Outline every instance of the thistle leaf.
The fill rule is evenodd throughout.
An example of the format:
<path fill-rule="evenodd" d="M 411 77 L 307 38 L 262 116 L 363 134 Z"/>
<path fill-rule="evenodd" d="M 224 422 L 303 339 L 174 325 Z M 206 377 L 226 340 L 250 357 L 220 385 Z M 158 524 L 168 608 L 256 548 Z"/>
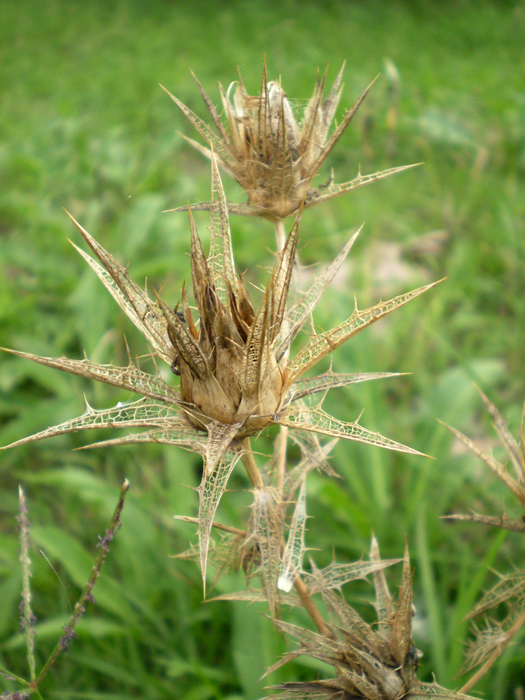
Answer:
<path fill-rule="evenodd" d="M 279 256 L 279 262 L 272 276 L 271 291 L 271 326 L 269 336 L 269 341 L 272 342 L 277 338 L 280 331 L 285 313 L 286 306 L 295 260 L 298 236 L 299 218 L 298 217 L 291 230 L 284 247 Z"/>
<path fill-rule="evenodd" d="M 492 455 L 480 449 L 472 440 L 456 429 L 440 421 L 450 432 L 464 444 L 486 464 L 494 473 L 507 487 L 511 492 L 515 494 L 522 504 L 525 505 L 525 486 L 520 485 L 515 479 L 513 479 L 503 466 L 498 461 L 494 459 Z"/>
<path fill-rule="evenodd" d="M 99 364 L 89 361 L 86 357 L 82 360 L 74 360 L 66 358 L 50 358 L 0 347 L 1 350 L 25 359 L 83 377 L 135 392 L 149 398 L 162 400 L 175 405 L 181 403 L 181 398 L 178 391 L 159 377 L 143 372 L 130 363 L 127 367 L 118 367 L 110 364 L 106 365 Z"/>
<path fill-rule="evenodd" d="M 242 427 L 243 423 L 231 424 L 224 424 L 217 421 L 212 421 L 206 427 L 208 434 L 208 439 L 206 443 L 204 472 L 205 471 L 209 477 L 215 470 L 217 465 L 223 460 L 224 456 Z"/>
<path fill-rule="evenodd" d="M 410 562 L 407 545 L 405 545 L 405 552 L 401 585 L 399 591 L 395 612 L 391 620 L 390 649 L 394 658 L 400 666 L 405 667 L 407 655 L 412 647 L 412 622 L 413 612 L 412 600 L 413 596 L 412 591 L 412 573 L 410 567 Z"/>
<path fill-rule="evenodd" d="M 206 437 L 198 433 L 194 427 L 181 421 L 179 425 L 170 425 L 164 428 L 150 430 L 117 438 L 101 441 L 77 448 L 79 450 L 110 447 L 134 444 L 149 443 L 165 444 L 179 447 L 202 455 L 205 453 Z"/>
<path fill-rule="evenodd" d="M 330 183 L 327 185 L 309 189 L 304 204 L 304 209 L 306 209 L 324 202 L 328 201 L 353 190 L 380 180 L 416 167 L 420 167 L 421 163 L 415 163 L 415 164 L 393 167 L 385 170 L 363 175 L 360 172 L 357 177 L 344 183 L 336 184 Z"/>
<path fill-rule="evenodd" d="M 205 122 L 168 91 L 162 84 L 161 87 L 175 103 L 198 132 L 213 149 L 220 155 L 222 160 L 227 160 L 229 156 L 228 150 L 223 146 L 222 141 L 208 126 Z"/>
<path fill-rule="evenodd" d="M 298 464 L 286 472 L 283 488 L 285 500 L 291 501 L 302 480 L 314 469 L 321 471 L 333 478 L 340 478 L 336 472 L 331 468 L 327 460 L 332 450 L 337 442 L 337 438 L 324 445 L 321 445 L 318 435 L 312 432 L 296 430 L 291 432 L 289 436 L 292 441 L 299 446 L 302 456 Z"/>
<path fill-rule="evenodd" d="M 411 700 L 423 700 L 427 698 L 438 698 L 442 700 L 478 700 L 472 696 L 449 690 L 441 687 L 435 683 L 417 683 L 409 692 L 405 697 Z"/>
<path fill-rule="evenodd" d="M 495 586 L 490 590 L 486 592 L 482 599 L 469 613 L 465 619 L 470 619 L 479 614 L 502 603 L 509 602 L 510 598 L 516 597 L 520 599 L 523 605 L 525 602 L 525 571 L 517 571 L 506 576 Z"/>
<path fill-rule="evenodd" d="M 201 483 L 198 489 L 199 497 L 199 523 L 198 532 L 200 560 L 203 584 L 203 593 L 205 598 L 206 590 L 206 572 L 208 552 L 210 545 L 210 535 L 215 515 L 221 498 L 225 491 L 230 476 L 241 454 L 239 450 L 234 450 L 227 451 L 228 447 L 223 447 L 227 440 L 224 434 L 213 434 L 214 427 L 219 431 L 218 427 L 213 425 L 206 447 L 207 458 L 205 462 Z M 221 445 L 214 449 L 213 446 L 217 439 Z M 211 450 L 209 445 L 210 439 L 212 443 Z"/>
<path fill-rule="evenodd" d="M 304 379 L 300 379 L 291 386 L 288 393 L 289 401 L 293 402 L 301 398 L 320 392 L 324 392 L 333 388 L 343 387 L 358 383 L 379 379 L 403 376 L 404 373 L 363 373 L 341 374 L 334 373 L 330 370 L 324 374 Z"/>
<path fill-rule="evenodd" d="M 229 143 L 228 133 L 224 127 L 216 109 L 213 103 L 203 88 L 192 70 L 191 73 L 197 85 L 202 98 L 211 116 L 216 129 L 219 133 L 220 137 L 225 145 Z"/>
<path fill-rule="evenodd" d="M 312 169 L 312 176 L 318 171 L 336 144 L 339 140 L 351 121 L 373 85 L 377 79 L 376 77 L 362 93 L 351 109 L 347 111 L 340 125 L 335 129 L 327 143 L 324 145 L 320 154 L 316 159 Z"/>
<path fill-rule="evenodd" d="M 216 158 L 212 152 L 212 197 L 211 201 L 210 250 L 208 261 L 212 281 L 222 302 L 226 306 L 228 302 L 228 295 L 227 284 L 234 289 L 236 282 L 235 269 L 227 205 Z"/>
<path fill-rule="evenodd" d="M 334 329 L 318 335 L 313 336 L 309 342 L 292 360 L 289 369 L 292 376 L 291 382 L 296 381 L 299 377 L 325 357 L 360 331 L 439 284 L 441 280 L 393 298 L 386 302 L 381 302 L 376 305 L 360 312 L 356 307 L 352 315 L 343 323 Z"/>
<path fill-rule="evenodd" d="M 216 601 L 242 601 L 248 603 L 263 602 L 267 602 L 267 595 L 265 589 L 253 588 L 249 588 L 241 591 L 233 592 L 219 595 L 208 599 L 209 602 Z M 278 599 L 291 607 L 300 605 L 300 597 L 292 591 L 286 594 L 281 592 Z"/>
<path fill-rule="evenodd" d="M 176 429 L 187 426 L 183 419 L 175 412 L 173 407 L 163 403 L 143 398 L 134 402 L 128 403 L 118 403 L 114 408 L 97 410 L 87 404 L 85 413 L 79 417 L 65 422 L 17 441 L 0 449 L 6 449 L 62 434 L 73 433 L 84 430 L 110 428 L 130 428 L 160 426 L 172 426 Z"/>
<path fill-rule="evenodd" d="M 285 592 L 289 592 L 292 588 L 294 580 L 298 576 L 302 569 L 302 561 L 305 549 L 305 545 L 304 541 L 306 520 L 306 480 L 303 478 L 289 530 L 288 539 L 281 561 L 279 568 L 279 573 L 277 581 L 277 588 Z"/>
<path fill-rule="evenodd" d="M 311 594 L 335 589 L 340 590 L 342 586 L 351 581 L 362 579 L 366 579 L 371 573 L 379 572 L 402 561 L 401 559 L 387 559 L 378 561 L 360 561 L 347 564 L 339 564 L 333 563 L 321 570 L 314 570 L 314 574 L 312 577 L 308 576 L 308 587 Z"/>
<path fill-rule="evenodd" d="M 342 250 L 327 268 L 323 274 L 317 277 L 310 288 L 286 314 L 287 327 L 289 330 L 278 346 L 277 355 L 279 359 L 287 352 L 293 341 L 314 309 L 322 295 L 339 270 L 347 256 L 359 234 L 363 226 L 351 237 Z"/>
<path fill-rule="evenodd" d="M 74 247 L 96 273 L 99 278 L 121 308 L 153 347 L 159 357 L 170 365 L 175 358 L 175 352 L 168 335 L 166 321 L 163 314 L 157 305 L 138 286 L 132 279 L 127 270 L 123 267 L 101 246 L 90 235 L 70 214 L 66 212 L 99 260 L 101 265 L 73 243 Z"/>
<path fill-rule="evenodd" d="M 277 494 L 274 488 L 257 489 L 253 489 L 254 500 L 252 506 L 252 512 L 248 526 L 248 534 L 244 548 L 243 559 L 247 555 L 249 548 L 255 548 L 260 561 L 255 573 L 260 576 L 265 596 L 268 604 L 270 615 L 274 618 L 278 615 L 279 605 L 279 599 L 277 583 L 280 560 L 282 533 L 282 514 L 277 501 Z"/>
<path fill-rule="evenodd" d="M 376 600 L 375 607 L 378 620 L 378 630 L 381 634 L 386 635 L 388 628 L 388 621 L 393 617 L 394 611 L 394 607 L 383 570 L 381 569 L 373 573 L 374 584 L 376 596 Z M 372 562 L 380 563 L 381 559 L 379 550 L 379 546 L 375 535 L 373 535 L 371 545 L 370 558 Z"/>
<path fill-rule="evenodd" d="M 411 448 L 384 437 L 378 433 L 374 433 L 364 428 L 356 421 L 349 423 L 341 421 L 331 416 L 318 407 L 291 406 L 275 418 L 275 422 L 293 428 L 311 431 L 335 437 L 378 446 L 395 451 L 422 456 L 428 456 Z"/>
<path fill-rule="evenodd" d="M 525 457 L 521 452 L 519 445 L 510 432 L 504 420 L 496 407 L 478 387 L 479 393 L 493 420 L 495 427 L 502 442 L 511 460 L 519 483 L 521 484 L 525 483 Z"/>

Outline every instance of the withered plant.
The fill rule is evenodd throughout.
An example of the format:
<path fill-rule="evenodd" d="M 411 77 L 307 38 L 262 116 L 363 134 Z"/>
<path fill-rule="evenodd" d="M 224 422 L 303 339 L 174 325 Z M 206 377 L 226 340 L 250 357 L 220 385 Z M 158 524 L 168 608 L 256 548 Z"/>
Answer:
<path fill-rule="evenodd" d="M 466 650 L 466 659 L 460 673 L 465 673 L 477 669 L 462 689 L 467 693 L 491 667 L 522 629 L 525 623 L 525 566 L 516 562 L 516 568 L 512 573 L 501 576 L 499 581 L 468 614 L 467 619 L 472 619 L 503 604 L 508 610 L 503 620 L 494 619 L 486 616 L 481 624 L 472 624 L 472 638 Z M 487 526 L 525 534 L 525 435 L 524 431 L 525 403 L 521 418 L 519 442 L 512 435 L 496 406 L 480 391 L 481 397 L 490 415 L 501 442 L 508 457 L 508 463 L 502 464 L 488 451 L 483 450 L 464 434 L 454 428 L 447 426 L 451 433 L 483 461 L 506 487 L 519 500 L 520 518 L 510 517 L 504 509 L 501 515 L 486 515 L 481 513 L 457 514 L 445 516 L 450 519 L 471 522 Z"/>
<path fill-rule="evenodd" d="M 149 344 L 151 357 L 166 364 L 172 374 L 144 372 L 130 354 L 128 367 L 98 364 L 87 359 L 49 358 L 11 350 L 7 352 L 57 369 L 135 392 L 140 398 L 102 411 L 87 405 L 83 415 L 14 442 L 11 447 L 65 433 L 104 428 L 143 429 L 90 447 L 152 442 L 181 447 L 203 456 L 198 518 L 179 516 L 198 525 L 198 544 L 180 556 L 199 560 L 205 594 L 208 564 L 215 569 L 215 578 L 231 566 L 245 571 L 247 588 L 222 598 L 266 601 L 275 627 L 299 640 L 300 648 L 287 654 L 277 665 L 304 653 L 334 666 L 334 678 L 304 683 L 287 683 L 278 688 L 280 698 L 310 698 L 390 700 L 433 697 L 462 699 L 468 696 L 417 680 L 416 672 L 421 654 L 412 641 L 412 575 L 407 546 L 397 602 L 390 595 L 383 569 L 402 560 L 381 560 L 377 543 L 373 540 L 370 561 L 330 565 L 322 570 L 304 565 L 308 475 L 315 469 L 334 476 L 327 458 L 337 438 L 422 456 L 420 452 L 360 426 L 359 419 L 347 423 L 323 411 L 323 397 L 329 389 L 397 375 L 388 372 L 340 374 L 330 370 L 314 376 L 307 373 L 362 330 L 434 287 L 437 281 L 360 311 L 356 302 L 352 314 L 332 330 L 316 332 L 313 323 L 314 310 L 353 246 L 358 232 L 353 234 L 335 259 L 304 293 L 295 292 L 292 284 L 302 210 L 411 166 L 395 168 L 337 185 L 331 181 L 316 188 L 311 183 L 363 101 L 369 88 L 330 133 L 341 94 L 342 70 L 324 98 L 326 73 L 320 78 L 299 122 L 279 82 L 267 81 L 265 67 L 260 95 L 250 97 L 242 81 L 221 93 L 226 123 L 202 87 L 198 84 L 213 123 L 213 128 L 172 97 L 208 145 L 190 142 L 211 160 L 211 201 L 189 208 L 192 297 L 183 283 L 178 302 L 137 286 L 129 272 L 71 217 L 93 256 L 74 245 Z M 228 214 L 246 214 L 273 221 L 277 239 L 276 263 L 256 304 L 235 266 Z M 253 499 L 245 529 L 230 528 L 216 520 L 219 504 L 235 466 L 243 464 Z M 376 593 L 377 626 L 369 625 L 345 600 L 340 590 L 345 583 L 372 574 Z M 280 426 L 272 454 L 263 460 L 254 453 L 250 439 L 272 425 Z M 233 176 L 249 195 L 246 205 L 227 204 L 218 168 Z M 296 627 L 282 620 L 282 604 L 304 606 L 318 631 Z M 210 249 L 206 255 L 190 210 L 207 209 L 210 213 Z M 301 457 L 295 465 L 286 459 L 289 439 L 299 447 Z M 330 618 L 323 618 L 315 599 L 320 596 Z M 285 217 L 296 216 L 286 235 Z"/>
<path fill-rule="evenodd" d="M 225 125 L 215 106 L 195 76 L 200 93 L 212 119 L 216 132 L 179 100 L 166 91 L 206 142 L 206 147 L 185 136 L 185 140 L 210 159 L 214 151 L 221 168 L 235 178 L 248 195 L 248 204 L 228 204 L 230 213 L 268 218 L 274 221 L 281 220 L 303 209 L 322 203 L 354 189 L 414 166 L 402 166 L 363 176 L 360 172 L 353 180 L 339 184 L 333 183 L 333 175 L 328 182 L 317 187 L 312 187 L 312 181 L 347 128 L 373 84 L 367 87 L 351 109 L 346 112 L 341 123 L 330 133 L 330 129 L 341 97 L 344 64 L 326 97 L 324 95 L 328 67 L 322 77 L 318 75 L 313 94 L 306 107 L 301 122 L 297 122 L 290 103 L 279 81 L 267 81 L 266 65 L 264 65 L 260 95 L 251 97 L 245 88 L 240 72 L 237 84 L 232 83 L 226 92 L 219 86 L 226 122 Z M 192 205 L 193 210 L 210 209 L 211 202 Z"/>

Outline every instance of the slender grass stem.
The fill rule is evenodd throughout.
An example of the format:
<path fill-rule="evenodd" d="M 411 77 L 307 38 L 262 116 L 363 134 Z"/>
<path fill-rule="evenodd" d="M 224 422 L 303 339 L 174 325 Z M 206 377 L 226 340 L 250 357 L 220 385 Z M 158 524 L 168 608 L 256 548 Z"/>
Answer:
<path fill-rule="evenodd" d="M 82 592 L 79 600 L 76 604 L 73 613 L 64 628 L 65 632 L 53 650 L 43 667 L 34 683 L 35 688 L 44 678 L 60 654 L 68 648 L 70 641 L 75 637 L 74 628 L 84 613 L 88 602 L 93 599 L 92 593 L 93 589 L 109 550 L 109 545 L 120 526 L 120 517 L 124 504 L 125 497 L 129 488 L 129 483 L 126 478 L 121 488 L 120 496 L 108 529 L 103 537 L 101 537 L 98 545 L 100 552 L 92 569 L 90 577 Z"/>
<path fill-rule="evenodd" d="M 34 682 L 36 678 L 36 666 L 34 649 L 35 637 L 35 623 L 36 619 L 32 611 L 31 601 L 30 576 L 29 539 L 29 524 L 27 506 L 24 493 L 21 487 L 19 487 L 19 517 L 18 517 L 20 529 L 20 560 L 22 564 L 23 577 L 22 592 L 22 601 L 21 605 L 22 617 L 21 623 L 23 635 L 26 647 L 26 656 L 29 668 L 31 682 Z"/>

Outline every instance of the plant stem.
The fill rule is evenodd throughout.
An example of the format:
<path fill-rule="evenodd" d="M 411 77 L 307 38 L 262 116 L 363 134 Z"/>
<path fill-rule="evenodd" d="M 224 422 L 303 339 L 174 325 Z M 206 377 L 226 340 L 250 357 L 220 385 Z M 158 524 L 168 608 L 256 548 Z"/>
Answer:
<path fill-rule="evenodd" d="M 469 680 L 463 686 L 459 691 L 461 693 L 467 693 L 487 672 L 503 652 L 513 638 L 518 632 L 525 622 L 525 609 L 511 627 L 505 636 L 505 640 L 498 644 L 496 648 L 487 660 Z"/>
<path fill-rule="evenodd" d="M 281 426 L 279 435 L 277 439 L 276 447 L 277 467 L 277 475 L 276 484 L 280 494 L 282 492 L 286 463 L 286 451 L 288 436 L 288 427 Z M 284 222 L 282 219 L 278 219 L 274 223 L 278 254 L 281 253 L 286 243 L 286 236 Z M 283 319 L 282 333 L 286 335 L 288 328 L 288 324 Z"/>
<path fill-rule="evenodd" d="M 274 223 L 277 247 L 277 252 L 280 253 L 283 249 L 285 245 L 286 241 L 286 236 L 284 222 L 282 219 L 277 219 Z"/>
<path fill-rule="evenodd" d="M 317 609 L 309 592 L 303 580 L 298 576 L 294 582 L 294 586 L 301 599 L 304 607 L 310 616 L 317 628 L 319 632 L 325 636 L 332 637 L 332 635 L 329 629 L 321 615 Z"/>
<path fill-rule="evenodd" d="M 98 545 L 100 552 L 92 569 L 90 577 L 82 592 L 80 597 L 74 608 L 73 612 L 68 622 L 64 627 L 65 633 L 59 641 L 48 658 L 34 683 L 35 689 L 45 676 L 60 654 L 67 649 L 69 642 L 75 637 L 74 628 L 78 621 L 83 615 L 85 611 L 87 602 L 93 600 L 92 591 L 96 581 L 100 574 L 101 568 L 106 558 L 109 549 L 109 545 L 120 526 L 120 517 L 124 503 L 125 497 L 129 488 L 129 482 L 125 479 L 120 491 L 119 499 L 109 526 L 104 536 L 99 539 Z"/>
<path fill-rule="evenodd" d="M 315 605 L 306 585 L 298 575 L 294 582 L 294 586 L 306 611 L 307 611 L 319 632 L 324 635 L 331 637 L 331 633 L 324 620 Z M 263 480 L 254 458 L 249 438 L 245 438 L 242 443 L 242 447 L 244 451 L 242 458 L 243 463 L 245 467 L 250 481 L 255 488 L 261 489 L 265 488 Z M 284 457 L 282 460 L 284 473 L 286 450 L 285 448 L 282 453 Z M 287 434 L 284 435 L 284 446 L 286 447 Z M 281 461 L 281 452 L 279 454 L 279 461 Z M 279 439 L 283 438 L 281 433 Z"/>
<path fill-rule="evenodd" d="M 275 453 L 276 455 L 276 464 L 277 470 L 276 483 L 278 491 L 282 495 L 286 465 L 286 456 L 288 436 L 288 426 L 280 426 L 280 431 L 276 441 Z"/>
<path fill-rule="evenodd" d="M 242 443 L 243 452 L 242 461 L 245 467 L 249 480 L 254 487 L 261 490 L 265 488 L 261 475 L 254 458 L 249 438 L 245 438 Z"/>

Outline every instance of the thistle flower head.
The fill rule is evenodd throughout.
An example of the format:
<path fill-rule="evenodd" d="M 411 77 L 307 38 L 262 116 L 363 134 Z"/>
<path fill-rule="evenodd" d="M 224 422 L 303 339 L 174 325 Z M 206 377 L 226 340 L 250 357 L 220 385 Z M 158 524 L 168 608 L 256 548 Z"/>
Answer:
<path fill-rule="evenodd" d="M 271 697 L 281 700 L 388 700 L 439 698 L 451 700 L 467 700 L 468 696 L 441 688 L 435 683 L 422 683 L 415 676 L 422 653 L 415 646 L 412 639 L 412 619 L 415 611 L 412 602 L 412 575 L 408 553 L 405 548 L 401 585 L 395 602 L 390 594 L 383 569 L 396 561 L 381 560 L 376 540 L 373 537 L 369 572 L 373 573 L 376 598 L 375 605 L 378 620 L 375 627 L 369 624 L 336 592 L 328 571 L 315 569 L 307 581 L 312 592 L 320 592 L 330 617 L 329 634 L 322 635 L 292 624 L 277 620 L 275 625 L 301 644 L 298 648 L 285 654 L 283 658 L 269 669 L 269 673 L 298 656 L 307 656 L 332 666 L 336 672 L 333 678 L 299 682 L 287 682 L 273 688 L 282 692 Z"/>
<path fill-rule="evenodd" d="M 157 293 L 155 301 L 133 281 L 129 273 L 76 222 L 76 226 L 96 257 L 77 249 L 151 346 L 152 354 L 168 364 L 175 375 L 181 375 L 179 388 L 159 376 L 144 372 L 131 361 L 126 368 L 98 364 L 87 360 L 56 359 L 9 351 L 45 365 L 138 393 L 142 399 L 99 411 L 87 406 L 84 415 L 15 442 L 10 447 L 60 434 L 100 428 L 141 428 L 145 431 L 110 440 L 96 445 L 156 442 L 179 446 L 202 454 L 204 462 L 203 479 L 200 486 L 199 533 L 202 569 L 204 573 L 212 519 L 236 462 L 242 456 L 244 439 L 272 423 L 414 454 L 421 453 L 360 426 L 359 421 L 344 422 L 330 416 L 322 408 L 322 401 L 305 401 L 328 389 L 393 375 L 382 373 L 337 374 L 331 371 L 306 379 L 302 375 L 358 332 L 431 288 L 431 284 L 362 311 L 356 307 L 347 320 L 325 333 L 313 334 L 294 357 L 290 357 L 291 343 L 311 317 L 311 313 L 347 255 L 357 235 L 353 236 L 326 271 L 287 310 L 287 300 L 297 244 L 298 222 L 294 224 L 264 292 L 260 306 L 256 312 L 241 277 L 235 272 L 226 202 L 216 162 L 212 158 L 211 244 L 207 258 L 191 215 L 191 264 L 193 292 L 199 318 L 195 319 L 183 286 L 180 306 L 174 310 Z"/>
<path fill-rule="evenodd" d="M 206 142 L 207 147 L 187 137 L 188 142 L 207 157 L 215 152 L 219 165 L 239 183 L 248 195 L 248 204 L 229 204 L 230 213 L 278 219 L 283 219 L 297 212 L 302 206 L 306 208 L 333 198 L 362 185 L 401 171 L 403 167 L 363 176 L 359 173 L 355 179 L 339 185 L 329 182 L 316 188 L 312 186 L 312 181 L 349 124 L 372 85 L 365 90 L 351 109 L 346 112 L 341 123 L 331 132 L 331 127 L 342 92 L 343 67 L 325 98 L 324 95 L 327 73 L 317 79 L 313 94 L 298 122 L 280 81 L 267 81 L 266 65 L 264 65 L 261 89 L 259 96 L 249 96 L 240 74 L 237 84 L 232 83 L 226 91 L 219 85 L 226 124 L 222 120 L 215 106 L 196 78 L 195 79 L 216 131 L 209 126 L 179 100 L 167 92 Z M 209 209 L 210 203 L 193 205 L 193 209 Z"/>

